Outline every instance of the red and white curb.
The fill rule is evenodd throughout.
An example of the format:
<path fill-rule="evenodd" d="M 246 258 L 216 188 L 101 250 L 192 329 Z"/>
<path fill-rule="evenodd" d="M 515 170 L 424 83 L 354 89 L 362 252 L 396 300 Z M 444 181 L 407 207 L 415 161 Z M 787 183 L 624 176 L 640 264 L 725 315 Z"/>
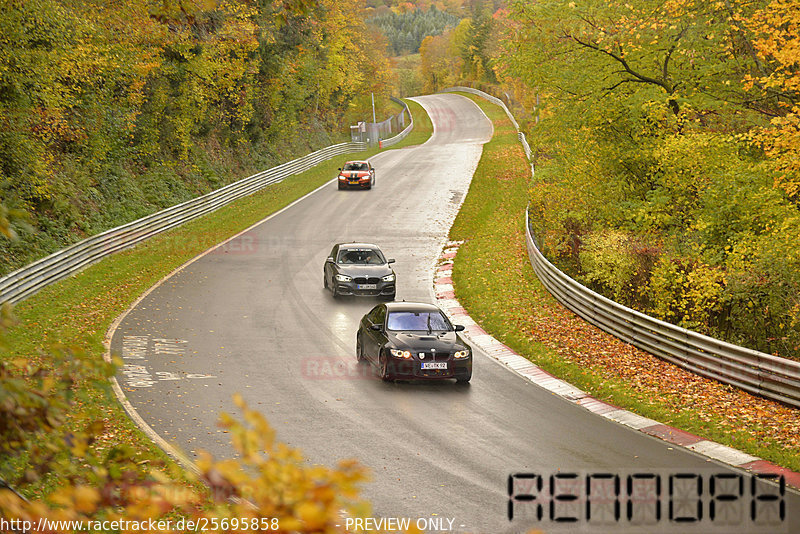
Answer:
<path fill-rule="evenodd" d="M 465 325 L 465 333 L 471 344 L 480 348 L 491 357 L 507 366 L 510 370 L 543 388 L 602 417 L 718 461 L 757 474 L 772 474 L 783 475 L 787 485 L 800 489 L 800 474 L 762 459 L 633 413 L 595 398 L 576 387 L 549 374 L 490 335 L 477 324 L 455 298 L 452 277 L 453 261 L 462 242 L 448 242 L 444 248 L 434 276 L 434 293 L 438 304 L 447 314 L 453 322 Z"/>

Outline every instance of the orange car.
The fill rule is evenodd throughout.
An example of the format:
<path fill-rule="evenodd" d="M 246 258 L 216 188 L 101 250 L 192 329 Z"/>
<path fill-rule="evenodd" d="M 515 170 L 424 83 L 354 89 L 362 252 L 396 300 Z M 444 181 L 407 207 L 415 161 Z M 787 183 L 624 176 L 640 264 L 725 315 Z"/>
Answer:
<path fill-rule="evenodd" d="M 339 189 L 355 188 L 370 189 L 375 185 L 375 168 L 367 161 L 348 161 L 339 169 L 338 184 Z"/>

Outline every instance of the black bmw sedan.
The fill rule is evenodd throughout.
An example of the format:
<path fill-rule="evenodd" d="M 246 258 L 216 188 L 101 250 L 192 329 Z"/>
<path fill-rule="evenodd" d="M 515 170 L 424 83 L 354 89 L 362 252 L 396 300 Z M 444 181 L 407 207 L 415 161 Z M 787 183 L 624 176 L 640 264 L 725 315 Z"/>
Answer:
<path fill-rule="evenodd" d="M 356 340 L 356 350 L 359 361 L 366 361 L 378 367 L 382 380 L 407 379 L 441 379 L 454 378 L 459 382 L 468 382 L 472 375 L 472 350 L 456 332 L 464 330 L 462 325 L 453 325 L 438 307 L 431 304 L 404 302 L 392 302 L 377 305 L 361 319 Z"/>
<path fill-rule="evenodd" d="M 364 243 L 341 243 L 334 246 L 325 262 L 324 271 L 324 287 L 331 290 L 334 297 L 342 295 L 379 296 L 394 299 L 396 292 L 396 275 L 390 266 L 394 259 L 386 259 L 382 252 L 376 245 Z"/>

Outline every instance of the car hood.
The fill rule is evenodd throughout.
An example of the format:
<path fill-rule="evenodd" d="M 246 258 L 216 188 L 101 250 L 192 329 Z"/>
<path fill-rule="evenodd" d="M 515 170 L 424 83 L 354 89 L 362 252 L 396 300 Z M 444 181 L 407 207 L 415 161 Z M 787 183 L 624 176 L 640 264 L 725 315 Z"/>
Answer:
<path fill-rule="evenodd" d="M 340 174 L 342 176 L 349 177 L 347 178 L 354 177 L 365 177 L 369 175 L 369 171 L 341 171 Z"/>
<path fill-rule="evenodd" d="M 456 350 L 463 350 L 468 347 L 461 338 L 453 331 L 447 332 L 433 332 L 431 335 L 426 332 L 396 332 L 388 331 L 387 336 L 390 344 L 394 345 L 395 349 L 424 352 L 430 352 L 433 348 L 438 352 L 448 352 Z"/>
<path fill-rule="evenodd" d="M 337 266 L 339 273 L 354 277 L 380 277 L 385 276 L 393 272 L 388 264 L 377 265 L 343 264 L 337 264 Z"/>

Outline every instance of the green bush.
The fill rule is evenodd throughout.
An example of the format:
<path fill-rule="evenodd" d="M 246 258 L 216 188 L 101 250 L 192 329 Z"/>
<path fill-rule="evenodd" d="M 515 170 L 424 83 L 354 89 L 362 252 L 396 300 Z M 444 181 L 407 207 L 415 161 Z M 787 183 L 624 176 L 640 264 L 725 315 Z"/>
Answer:
<path fill-rule="evenodd" d="M 548 257 L 579 280 L 616 301 L 672 323 L 762 351 L 795 358 L 800 356 L 800 327 L 797 313 L 800 291 L 800 261 L 795 251 L 800 250 L 800 212 L 781 190 L 773 187 L 774 178 L 764 165 L 761 156 L 739 138 L 685 127 L 682 132 L 669 128 L 669 122 L 655 120 L 648 112 L 631 121 L 642 124 L 636 131 L 636 142 L 609 143 L 609 126 L 600 126 L 600 133 L 577 129 L 569 138 L 554 140 L 554 131 L 546 127 L 532 133 L 532 141 L 547 144 L 548 157 L 540 160 L 530 193 L 532 226 Z"/>
<path fill-rule="evenodd" d="M 4 4 L 0 27 L 0 199 L 8 207 L 27 211 L 36 233 L 19 231 L 20 244 L 0 243 L 0 276 L 86 236 L 124 223 L 330 144 L 350 134 L 343 118 L 353 102 L 361 102 L 373 92 L 381 99 L 388 90 L 388 62 L 366 37 L 366 29 L 354 3 L 334 0 L 320 4 L 302 0 L 282 3 L 192 2 L 133 0 L 120 4 L 78 0 L 12 0 Z M 340 31 L 341 20 L 348 20 L 348 32 Z"/>

